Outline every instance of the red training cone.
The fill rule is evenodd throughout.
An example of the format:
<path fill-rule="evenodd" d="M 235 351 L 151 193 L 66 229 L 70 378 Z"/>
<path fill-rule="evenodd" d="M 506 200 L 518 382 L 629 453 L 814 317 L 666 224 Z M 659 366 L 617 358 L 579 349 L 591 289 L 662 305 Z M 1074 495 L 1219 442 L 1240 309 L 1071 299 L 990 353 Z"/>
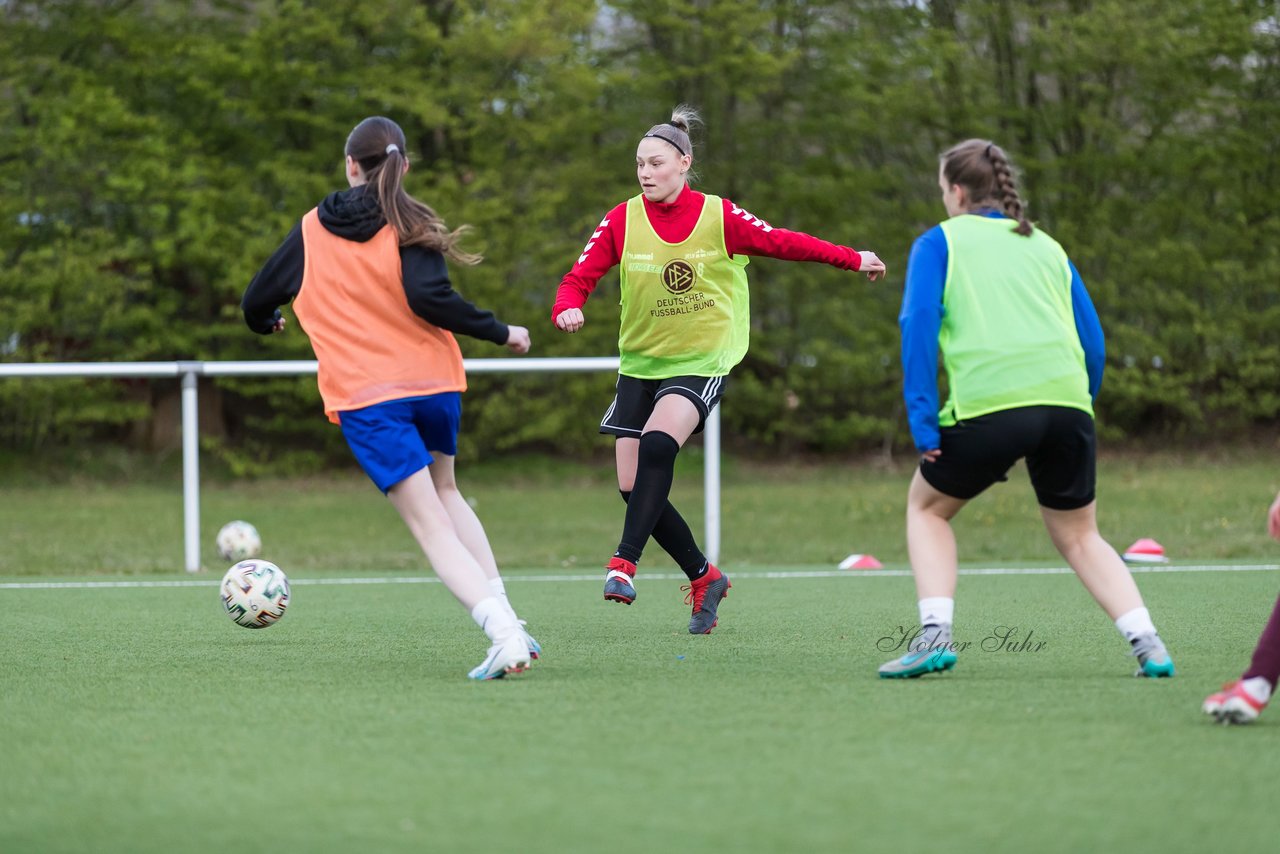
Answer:
<path fill-rule="evenodd" d="M 838 568 L 842 570 L 857 569 L 879 569 L 884 567 L 873 555 L 855 554 L 851 554 L 838 564 Z"/>
<path fill-rule="evenodd" d="M 1132 544 L 1124 553 L 1122 557 L 1126 562 L 1149 563 L 1167 563 L 1168 559 L 1165 554 L 1164 549 L 1157 541 L 1149 538 L 1141 538 Z"/>

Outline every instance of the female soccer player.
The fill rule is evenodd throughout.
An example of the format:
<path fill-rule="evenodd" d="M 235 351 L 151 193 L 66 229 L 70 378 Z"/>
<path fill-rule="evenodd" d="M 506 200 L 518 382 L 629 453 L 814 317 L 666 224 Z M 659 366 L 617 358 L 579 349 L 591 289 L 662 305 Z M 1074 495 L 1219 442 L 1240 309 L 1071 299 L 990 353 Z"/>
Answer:
<path fill-rule="evenodd" d="M 879 668 L 881 677 L 913 677 L 954 667 L 957 655 L 950 646 L 957 574 L 956 542 L 949 522 L 967 502 L 1006 476 L 1013 463 L 1025 457 L 1046 527 L 1056 547 L 1129 643 L 1140 664 L 1137 676 L 1171 677 L 1175 670 L 1127 567 L 1097 530 L 1095 496 L 1096 446 L 1092 404 L 1103 379 L 1104 341 L 1097 315 L 1076 269 L 1058 243 L 1027 220 L 1006 152 L 990 141 L 971 138 L 942 154 L 938 181 L 948 219 L 919 237 L 912 247 L 900 319 L 905 397 L 911 432 L 922 459 L 909 489 L 907 513 L 908 548 L 918 593 L 921 630 L 905 654 Z M 937 361 L 941 348 L 950 398 L 938 409 Z"/>
<path fill-rule="evenodd" d="M 1280 599 L 1278 599 L 1254 650 L 1250 666 L 1240 678 L 1223 686 L 1223 690 L 1210 695 L 1203 703 L 1203 711 L 1224 724 L 1245 724 L 1255 720 L 1266 706 L 1280 679 Z M 1278 494 L 1268 512 L 1268 531 L 1273 538 L 1280 540 L 1280 494 Z"/>
<path fill-rule="evenodd" d="M 583 306 L 602 275 L 621 263 L 620 368 L 615 398 L 605 413 L 599 432 L 614 435 L 618 485 L 627 507 L 620 544 L 606 568 L 604 599 L 629 604 L 636 600 L 635 577 L 642 552 L 651 534 L 689 577 L 690 634 L 708 634 L 717 623 L 717 608 L 731 586 L 728 577 L 707 561 L 683 518 L 668 500 L 677 454 L 689 436 L 702 430 L 707 416 L 723 395 L 728 374 L 747 351 L 749 327 L 747 255 L 825 263 L 843 270 L 862 271 L 873 281 L 883 275 L 884 267 L 878 256 L 772 226 L 727 200 L 691 189 L 687 178 L 694 159 L 688 130 L 699 118 L 689 107 L 676 107 L 669 122 L 652 126 L 638 142 L 635 167 L 641 193 L 615 207 L 606 215 L 559 287 L 552 314 L 557 329 L 574 334 L 584 325 Z"/>
<path fill-rule="evenodd" d="M 468 674 L 473 679 L 492 679 L 523 671 L 542 651 L 510 607 L 484 528 L 456 487 L 454 464 L 465 378 L 461 354 L 452 332 L 503 344 L 517 355 L 529 351 L 528 329 L 507 325 L 463 299 L 451 286 L 444 258 L 470 265 L 481 260 L 457 247 L 462 228 L 451 232 L 431 208 L 407 194 L 401 183 L 409 168 L 404 133 L 393 120 L 370 116 L 355 127 L 345 143 L 345 170 L 350 189 L 330 194 L 297 225 L 248 286 L 241 303 L 248 326 L 262 335 L 281 331 L 286 326 L 278 307 L 293 299 L 294 310 L 308 334 L 318 361 L 318 382 L 327 417 L 339 425 L 359 464 L 398 510 L 439 577 L 492 641 L 485 660 Z"/>

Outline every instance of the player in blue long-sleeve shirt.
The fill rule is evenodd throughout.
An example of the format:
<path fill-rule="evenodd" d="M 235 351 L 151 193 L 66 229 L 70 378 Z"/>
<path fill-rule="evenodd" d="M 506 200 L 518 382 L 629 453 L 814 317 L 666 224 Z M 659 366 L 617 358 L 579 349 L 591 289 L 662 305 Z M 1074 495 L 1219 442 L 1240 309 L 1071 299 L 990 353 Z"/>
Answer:
<path fill-rule="evenodd" d="M 901 348 L 904 377 L 904 393 L 909 424 L 917 449 L 922 452 L 939 447 L 937 366 L 939 333 L 944 315 L 943 295 L 948 259 L 947 241 L 941 226 L 935 226 L 915 240 L 910 254 L 903 303 L 899 318 L 902 340 Z M 1090 398 L 1095 400 L 1101 385 L 1105 359 L 1105 345 L 1103 332 L 1097 313 L 1076 267 L 1068 260 L 1072 277 L 1071 294 L 1075 325 L 1085 356 Z M 993 218 L 1007 218 L 1004 213 L 994 208 L 982 208 L 972 213 Z"/>
<path fill-rule="evenodd" d="M 950 521 L 966 503 L 1006 476 L 1018 459 L 1024 459 L 1044 520 L 1054 544 L 1130 644 L 1141 665 L 1137 676 L 1172 677 L 1175 669 L 1130 574 L 1113 548 L 1100 537 L 1095 519 L 1096 439 L 1092 405 L 1101 385 L 1105 353 L 1101 325 L 1081 279 L 1059 243 L 1027 220 L 1007 155 L 991 141 L 973 139 L 957 145 L 942 155 L 938 182 L 949 218 L 920 237 L 912 247 L 900 320 L 905 401 L 914 442 L 922 457 L 907 497 L 907 541 L 918 597 L 920 629 L 902 636 L 905 653 L 879 667 L 881 678 L 915 677 L 952 668 L 958 660 L 951 637 L 958 570 L 956 544 Z M 941 354 L 948 381 L 948 399 L 939 406 L 938 365 Z"/>

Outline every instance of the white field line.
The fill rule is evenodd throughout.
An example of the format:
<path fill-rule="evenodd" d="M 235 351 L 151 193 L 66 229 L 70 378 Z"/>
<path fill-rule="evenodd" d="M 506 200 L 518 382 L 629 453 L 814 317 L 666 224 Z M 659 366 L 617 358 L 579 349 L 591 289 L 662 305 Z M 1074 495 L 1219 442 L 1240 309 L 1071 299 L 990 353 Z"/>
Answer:
<path fill-rule="evenodd" d="M 0 582 L 0 590 L 214 587 L 221 583 L 213 578 L 175 580 L 154 579 L 130 581 Z M 825 578 L 892 577 L 911 577 L 910 570 L 825 570 L 769 571 L 738 570 L 732 573 L 732 578 L 780 580 Z M 1280 569 L 1280 564 L 1260 564 L 1256 565 L 1149 565 L 1128 567 L 1132 573 L 1253 572 Z M 291 580 L 291 585 L 362 585 L 440 583 L 435 576 L 407 576 L 401 577 L 304 578 Z M 959 575 L 1053 575 L 1072 574 L 1068 567 L 980 567 L 959 569 Z M 587 574 L 528 575 L 518 572 L 504 576 L 505 582 L 600 582 L 602 576 L 599 572 Z M 668 573 L 646 573 L 643 578 L 655 580 L 684 580 L 684 574 Z"/>

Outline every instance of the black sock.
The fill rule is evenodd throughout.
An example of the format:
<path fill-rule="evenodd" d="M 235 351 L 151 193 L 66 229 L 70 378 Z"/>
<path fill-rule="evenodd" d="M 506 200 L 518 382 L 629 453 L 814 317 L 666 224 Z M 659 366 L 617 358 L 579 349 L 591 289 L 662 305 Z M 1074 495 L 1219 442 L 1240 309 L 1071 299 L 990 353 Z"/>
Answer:
<path fill-rule="evenodd" d="M 690 580 L 696 580 L 708 572 L 708 563 L 704 554 L 698 546 L 688 525 L 676 508 L 668 500 L 652 532 L 652 537 L 675 561 Z M 624 502 L 629 502 L 631 492 L 619 490 Z"/>
<path fill-rule="evenodd" d="M 680 448 L 679 444 L 672 436 L 660 431 L 653 431 L 642 435 L 639 445 L 635 483 L 627 504 L 622 537 L 615 555 L 636 564 L 667 503 L 673 479 L 675 460 Z"/>

